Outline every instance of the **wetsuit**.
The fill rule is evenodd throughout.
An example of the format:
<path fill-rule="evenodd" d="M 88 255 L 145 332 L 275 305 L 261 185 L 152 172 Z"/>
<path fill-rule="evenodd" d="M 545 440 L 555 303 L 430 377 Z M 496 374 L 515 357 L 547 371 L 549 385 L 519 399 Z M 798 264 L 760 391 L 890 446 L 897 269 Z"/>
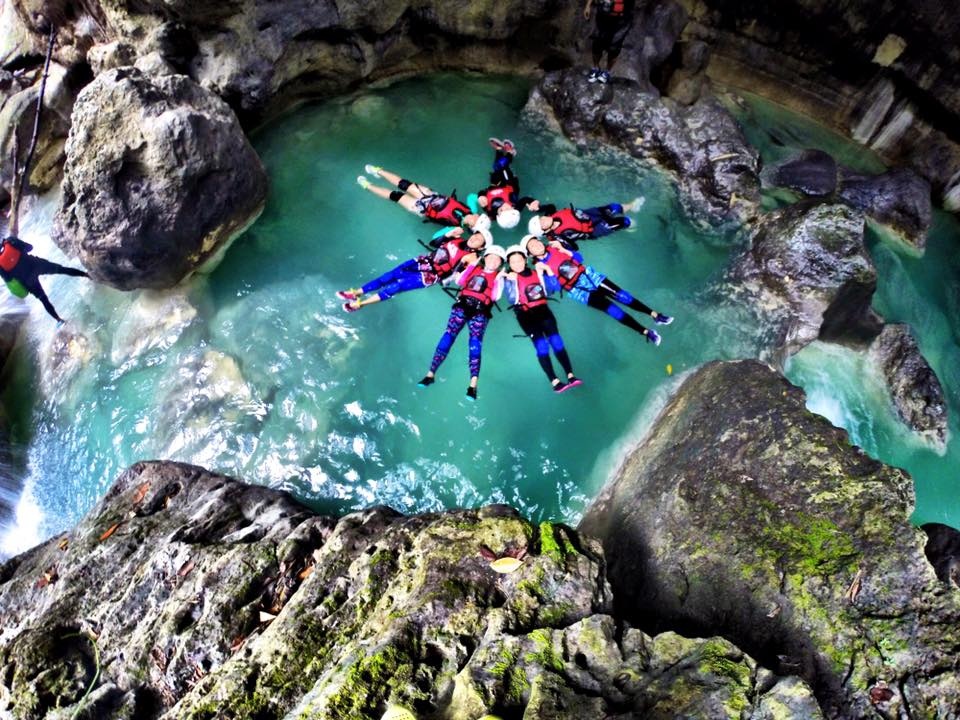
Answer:
<path fill-rule="evenodd" d="M 580 209 L 571 207 L 558 210 L 555 205 L 549 204 L 541 206 L 541 213 L 553 217 L 555 229 L 547 231 L 547 234 L 563 243 L 568 249 L 577 250 L 579 241 L 603 237 L 630 226 L 631 222 L 624 214 L 623 206 L 618 203 L 612 203 L 607 205 Z"/>
<path fill-rule="evenodd" d="M 521 329 L 533 342 L 538 361 L 551 384 L 558 380 L 550 358 L 551 347 L 568 378 L 573 375 L 572 365 L 559 332 L 556 319 L 547 303 L 547 293 L 541 274 L 528 268 L 520 273 L 509 273 L 505 288 Z"/>
<path fill-rule="evenodd" d="M 63 322 L 39 282 L 39 275 L 56 274 L 79 277 L 89 277 L 85 271 L 64 266 L 29 254 L 33 250 L 33 246 L 15 237 L 9 237 L 0 241 L 0 276 L 4 281 L 17 280 L 26 290 L 40 301 L 49 315 L 59 322 Z"/>
<path fill-rule="evenodd" d="M 608 56 L 608 68 L 612 67 L 620 53 L 625 39 L 632 25 L 635 0 L 597 0 L 596 17 L 596 29 L 593 36 L 592 51 L 595 66 L 599 66 L 602 54 L 606 52 Z"/>
<path fill-rule="evenodd" d="M 466 239 L 441 237 L 431 242 L 435 250 L 407 261 L 362 286 L 362 294 L 376 293 L 382 302 L 399 293 L 428 287 L 448 278 L 456 271 L 464 257 L 472 252 L 466 245 Z"/>
<path fill-rule="evenodd" d="M 487 325 L 491 317 L 491 307 L 501 295 L 503 286 L 502 278 L 497 271 L 490 273 L 482 269 L 479 263 L 470 266 L 460 273 L 455 282 L 462 287 L 459 297 L 452 307 L 445 331 L 436 348 L 429 371 L 434 374 L 446 358 L 453 344 L 465 325 L 469 327 L 470 334 L 468 363 L 471 378 L 479 376 L 482 351 L 482 342 Z"/>
<path fill-rule="evenodd" d="M 592 267 L 584 265 L 580 253 L 572 253 L 560 248 L 551 246 L 543 257 L 537 258 L 537 262 L 547 268 L 545 280 L 547 288 L 550 292 L 560 289 L 565 290 L 570 297 L 588 306 L 599 310 L 612 317 L 620 323 L 645 336 L 649 335 L 648 330 L 616 304 L 616 302 L 651 316 L 653 310 L 618 286 Z"/>
<path fill-rule="evenodd" d="M 478 196 L 487 198 L 487 205 L 482 209 L 495 220 L 498 211 L 504 204 L 508 204 L 520 210 L 524 209 L 536 198 L 520 196 L 520 185 L 518 176 L 514 173 L 511 167 L 513 155 L 500 150 L 496 150 L 492 170 L 489 177 L 490 183 L 488 188 L 478 193 Z"/>

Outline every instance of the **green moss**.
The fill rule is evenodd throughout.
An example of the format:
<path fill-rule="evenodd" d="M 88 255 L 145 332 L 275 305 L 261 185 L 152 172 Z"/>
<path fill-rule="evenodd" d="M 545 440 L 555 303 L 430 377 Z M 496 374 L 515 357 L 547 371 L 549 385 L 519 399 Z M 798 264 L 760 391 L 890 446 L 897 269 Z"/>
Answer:
<path fill-rule="evenodd" d="M 501 678 L 505 677 L 510 668 L 516 663 L 517 658 L 517 654 L 504 646 L 501 649 L 498 661 L 492 666 L 490 672 L 496 677 Z"/>
<path fill-rule="evenodd" d="M 340 689 L 329 702 L 329 708 L 334 717 L 355 718 L 364 717 L 384 699 L 390 689 L 398 685 L 406 685 L 412 676 L 412 667 L 409 657 L 395 646 L 388 646 L 382 650 L 363 656 L 350 667 Z"/>
<path fill-rule="evenodd" d="M 540 610 L 538 617 L 540 624 L 550 627 L 557 627 L 563 625 L 574 605 L 568 602 L 561 602 L 549 605 Z"/>
<path fill-rule="evenodd" d="M 768 523 L 763 528 L 762 533 L 767 549 L 784 554 L 785 559 L 791 566 L 805 575 L 831 576 L 840 573 L 855 572 L 861 556 L 848 536 L 832 522 L 826 518 L 814 517 L 801 513 L 790 523 Z"/>
<path fill-rule="evenodd" d="M 699 668 L 702 673 L 716 675 L 730 679 L 741 688 L 751 688 L 751 672 L 748 666 L 742 661 L 737 660 L 731 657 L 729 648 L 719 641 L 706 641 L 699 650 Z"/>
<path fill-rule="evenodd" d="M 505 680 L 506 686 L 506 697 L 512 704 L 523 705 L 525 696 L 530 689 L 530 685 L 525 672 L 521 667 L 514 665 L 510 670 Z"/>
<path fill-rule="evenodd" d="M 567 556 L 577 553 L 566 531 L 547 521 L 540 523 L 539 529 L 540 543 L 540 552 L 554 560 L 558 565 L 563 565 Z"/>
<path fill-rule="evenodd" d="M 542 667 L 553 670 L 559 673 L 564 670 L 564 665 L 561 659 L 554 651 L 552 638 L 549 631 L 542 629 L 535 629 L 529 636 L 537 648 L 535 652 L 531 652 L 524 655 L 527 662 L 540 664 Z"/>

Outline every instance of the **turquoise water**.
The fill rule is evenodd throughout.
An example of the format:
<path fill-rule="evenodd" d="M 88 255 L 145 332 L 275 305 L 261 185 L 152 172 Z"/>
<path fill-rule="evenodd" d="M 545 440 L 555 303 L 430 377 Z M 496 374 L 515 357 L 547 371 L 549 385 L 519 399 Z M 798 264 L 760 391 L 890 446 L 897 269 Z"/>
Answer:
<path fill-rule="evenodd" d="M 868 225 L 866 240 L 878 272 L 878 286 L 872 306 L 890 323 L 909 323 L 923 353 L 943 385 L 949 410 L 951 439 L 943 456 L 921 443 L 899 419 L 881 379 L 862 354 L 830 344 L 814 343 L 791 359 L 785 371 L 789 379 L 807 391 L 809 407 L 848 431 L 853 442 L 881 461 L 908 470 L 915 479 L 916 493 L 915 523 L 938 522 L 960 528 L 960 452 L 958 410 L 960 406 L 960 223 L 954 215 L 935 209 L 924 255 L 918 258 L 897 244 L 887 242 Z M 757 147 L 766 166 L 794 156 L 798 150 L 814 147 L 829 152 L 843 164 L 865 172 L 883 172 L 884 166 L 874 153 L 810 120 L 750 94 L 742 94 L 742 104 L 728 103 L 740 121 L 750 143 Z M 770 197 L 769 206 L 782 204 L 780 197 Z"/>
<path fill-rule="evenodd" d="M 506 501 L 533 517 L 575 520 L 685 372 L 708 360 L 754 356 L 763 331 L 714 306 L 703 291 L 723 268 L 734 239 L 697 230 L 683 218 L 670 183 L 618 153 L 580 151 L 551 132 L 524 122 L 521 112 L 530 86 L 523 80 L 442 74 L 411 80 L 332 102 L 306 106 L 270 125 L 252 139 L 271 175 L 271 194 L 263 217 L 235 243 L 218 269 L 172 293 L 123 293 L 69 281 L 51 282 L 51 295 L 78 336 L 52 360 L 53 327 L 33 308 L 29 339 L 4 379 L 4 396 L 12 405 L 26 491 L 2 550 L 10 553 L 71 525 L 92 506 L 122 469 L 139 459 L 160 457 L 185 461 L 292 492 L 321 511 L 341 512 L 383 502 L 407 513 Z M 455 187 L 461 196 L 484 185 L 492 153 L 486 143 L 490 135 L 513 138 L 521 149 L 515 165 L 526 192 L 559 204 L 589 205 L 643 197 L 643 208 L 633 215 L 638 229 L 584 247 L 587 260 L 652 306 L 676 317 L 658 349 L 603 315 L 567 299 L 553 305 L 582 387 L 554 396 L 511 312 L 495 313 L 485 339 L 479 403 L 467 401 L 466 336 L 459 339 L 432 388 L 417 388 L 446 322 L 451 301 L 439 287 L 408 293 L 355 314 L 345 315 L 333 291 L 358 284 L 419 253 L 418 242 L 436 228 L 358 188 L 354 179 L 370 161 L 446 192 Z M 28 239 L 53 258 L 41 212 Z M 832 366 L 828 377 L 808 381 L 811 390 L 853 382 Z M 519 240 L 520 229 L 494 234 L 502 246 Z M 944 297 L 918 300 L 918 314 L 927 302 L 958 302 Z M 945 515 L 960 520 L 954 500 Z M 799 360 L 790 377 L 802 380 Z M 924 479 L 917 494 L 930 493 Z"/>

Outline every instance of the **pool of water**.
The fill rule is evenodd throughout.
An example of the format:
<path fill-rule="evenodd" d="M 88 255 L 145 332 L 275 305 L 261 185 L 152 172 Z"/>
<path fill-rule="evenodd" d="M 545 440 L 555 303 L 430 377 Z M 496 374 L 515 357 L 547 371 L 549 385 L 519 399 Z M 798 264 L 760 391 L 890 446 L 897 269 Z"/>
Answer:
<path fill-rule="evenodd" d="M 521 113 L 530 85 L 521 79 L 437 74 L 298 109 L 252 138 L 272 178 L 265 214 L 235 243 L 218 269 L 171 293 L 123 293 L 72 280 L 52 281 L 51 295 L 77 335 L 52 361 L 53 324 L 34 306 L 27 339 L 4 377 L 4 398 L 11 408 L 25 491 L 2 549 L 11 553 L 71 525 L 90 508 L 124 467 L 145 457 L 182 460 L 290 492 L 322 511 L 341 512 L 383 502 L 406 513 L 506 501 L 532 517 L 575 521 L 683 373 L 708 360 L 754 356 L 762 330 L 707 302 L 703 291 L 723 266 L 736 239 L 696 229 L 683 217 L 670 182 L 617 153 L 580 151 L 549 131 L 525 123 Z M 652 306 L 676 317 L 658 349 L 602 314 L 566 299 L 552 305 L 582 386 L 559 396 L 553 394 L 511 312 L 495 313 L 486 335 L 478 403 L 467 401 L 466 337 L 460 337 L 432 388 L 417 388 L 443 331 L 451 302 L 439 287 L 416 291 L 354 314 L 344 315 L 333 291 L 358 284 L 415 255 L 435 227 L 361 190 L 354 181 L 366 162 L 376 163 L 445 192 L 456 187 L 461 197 L 484 184 L 491 156 L 488 136 L 511 137 L 520 146 L 516 166 L 525 192 L 559 204 L 590 205 L 642 197 L 635 229 L 584 247 L 588 261 Z M 832 361 L 826 377 L 807 378 L 800 358 L 791 368 L 791 377 L 814 391 L 855 385 Z M 45 255 L 59 257 L 43 235 L 56 198 L 50 198 L 23 234 Z M 921 316 L 927 304 L 942 303 L 944 320 L 956 298 L 943 291 L 938 297 L 920 296 L 909 312 Z M 520 240 L 519 230 L 494 234 L 502 246 Z M 945 506 L 942 522 L 960 520 L 957 502 Z M 931 496 L 927 480 L 917 475 L 921 506 Z M 960 377 L 941 374 L 955 396 Z M 920 327 L 921 345 L 928 351 L 933 343 Z M 872 404 L 867 422 L 878 422 Z"/>

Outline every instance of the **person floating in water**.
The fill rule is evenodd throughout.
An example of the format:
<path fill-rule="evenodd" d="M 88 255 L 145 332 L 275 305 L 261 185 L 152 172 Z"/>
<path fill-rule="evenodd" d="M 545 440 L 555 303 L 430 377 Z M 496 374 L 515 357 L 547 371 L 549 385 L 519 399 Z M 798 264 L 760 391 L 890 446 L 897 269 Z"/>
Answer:
<path fill-rule="evenodd" d="M 403 178 L 378 166 L 367 164 L 364 171 L 374 176 L 382 178 L 395 187 L 393 190 L 375 185 L 362 175 L 357 178 L 358 184 L 364 189 L 378 196 L 395 202 L 405 209 L 429 221 L 448 226 L 462 226 L 471 229 L 490 229 L 491 220 L 485 215 L 474 212 L 456 198 L 455 192 L 447 196 L 436 193 L 430 188 Z"/>
<path fill-rule="evenodd" d="M 30 254 L 33 250 L 33 246 L 13 236 L 8 236 L 0 240 L 0 276 L 11 288 L 14 293 L 17 284 L 40 301 L 48 314 L 60 324 L 64 322 L 50 301 L 39 281 L 39 275 L 59 274 L 77 277 L 90 277 L 86 271 L 67 267 Z"/>
<path fill-rule="evenodd" d="M 577 301 L 603 312 L 612 317 L 622 324 L 645 336 L 648 341 L 660 345 L 661 337 L 655 330 L 646 328 L 620 307 L 618 303 L 648 315 L 658 324 L 667 325 L 673 322 L 673 318 L 653 310 L 611 281 L 607 277 L 590 266 L 584 265 L 578 253 L 570 252 L 558 242 L 552 242 L 548 247 L 539 237 L 528 235 L 523 238 L 521 245 L 536 262 L 536 266 L 544 275 L 549 290 L 563 289 Z"/>
<path fill-rule="evenodd" d="M 635 0 L 596 0 L 596 28 L 593 36 L 592 51 L 593 66 L 587 78 L 590 83 L 598 82 L 605 84 L 609 82 L 611 72 L 621 51 L 625 39 L 632 25 Z M 594 0 L 587 0 L 583 13 L 584 19 L 589 19 Z M 600 70 L 601 58 L 605 51 L 607 55 L 607 71 Z"/>
<path fill-rule="evenodd" d="M 488 188 L 477 193 L 477 203 L 502 229 L 512 229 L 518 225 L 521 217 L 520 212 L 527 207 L 535 211 L 539 210 L 539 202 L 531 197 L 520 197 L 520 185 L 518 176 L 513 172 L 511 164 L 516 155 L 516 146 L 508 139 L 502 141 L 496 138 L 490 138 L 490 144 L 496 150 Z"/>
<path fill-rule="evenodd" d="M 431 241 L 432 251 L 407 261 L 358 288 L 338 291 L 337 296 L 346 301 L 341 307 L 347 312 L 354 312 L 367 305 L 388 300 L 398 293 L 428 287 L 449 278 L 462 266 L 475 262 L 478 258 L 477 254 L 486 246 L 493 243 L 489 230 L 480 229 L 463 239 L 463 228 L 453 228 L 444 235 Z M 362 296 L 375 293 L 369 297 Z"/>
<path fill-rule="evenodd" d="M 573 207 L 558 209 L 553 204 L 545 204 L 538 207 L 544 214 L 531 218 L 528 223 L 528 232 L 538 237 L 546 235 L 561 242 L 570 250 L 577 250 L 579 241 L 599 238 L 630 227 L 632 222 L 625 212 L 637 210 L 642 204 L 642 200 L 638 198 L 625 205 L 618 203 L 581 209 Z"/>
<path fill-rule="evenodd" d="M 511 303 L 521 329 L 533 342 L 538 361 L 555 392 L 559 393 L 583 383 L 574 375 L 571 362 L 559 332 L 556 318 L 549 308 L 546 289 L 541 271 L 532 269 L 527 265 L 527 254 L 521 245 L 513 245 L 506 250 L 509 271 L 505 275 L 504 289 Z M 566 381 L 561 381 L 557 376 L 550 358 L 551 347 L 566 374 Z"/>
<path fill-rule="evenodd" d="M 469 326 L 469 362 L 470 381 L 466 394 L 469 399 L 476 400 L 482 353 L 482 342 L 491 314 L 491 308 L 502 294 L 503 278 L 500 270 L 506 256 L 504 249 L 496 244 L 487 247 L 483 260 L 470 265 L 457 276 L 456 283 L 462 287 L 458 298 L 452 306 L 446 329 L 437 346 L 428 373 L 417 385 L 426 387 L 434 383 L 436 371 L 446 358 L 457 337 L 465 325 Z"/>

